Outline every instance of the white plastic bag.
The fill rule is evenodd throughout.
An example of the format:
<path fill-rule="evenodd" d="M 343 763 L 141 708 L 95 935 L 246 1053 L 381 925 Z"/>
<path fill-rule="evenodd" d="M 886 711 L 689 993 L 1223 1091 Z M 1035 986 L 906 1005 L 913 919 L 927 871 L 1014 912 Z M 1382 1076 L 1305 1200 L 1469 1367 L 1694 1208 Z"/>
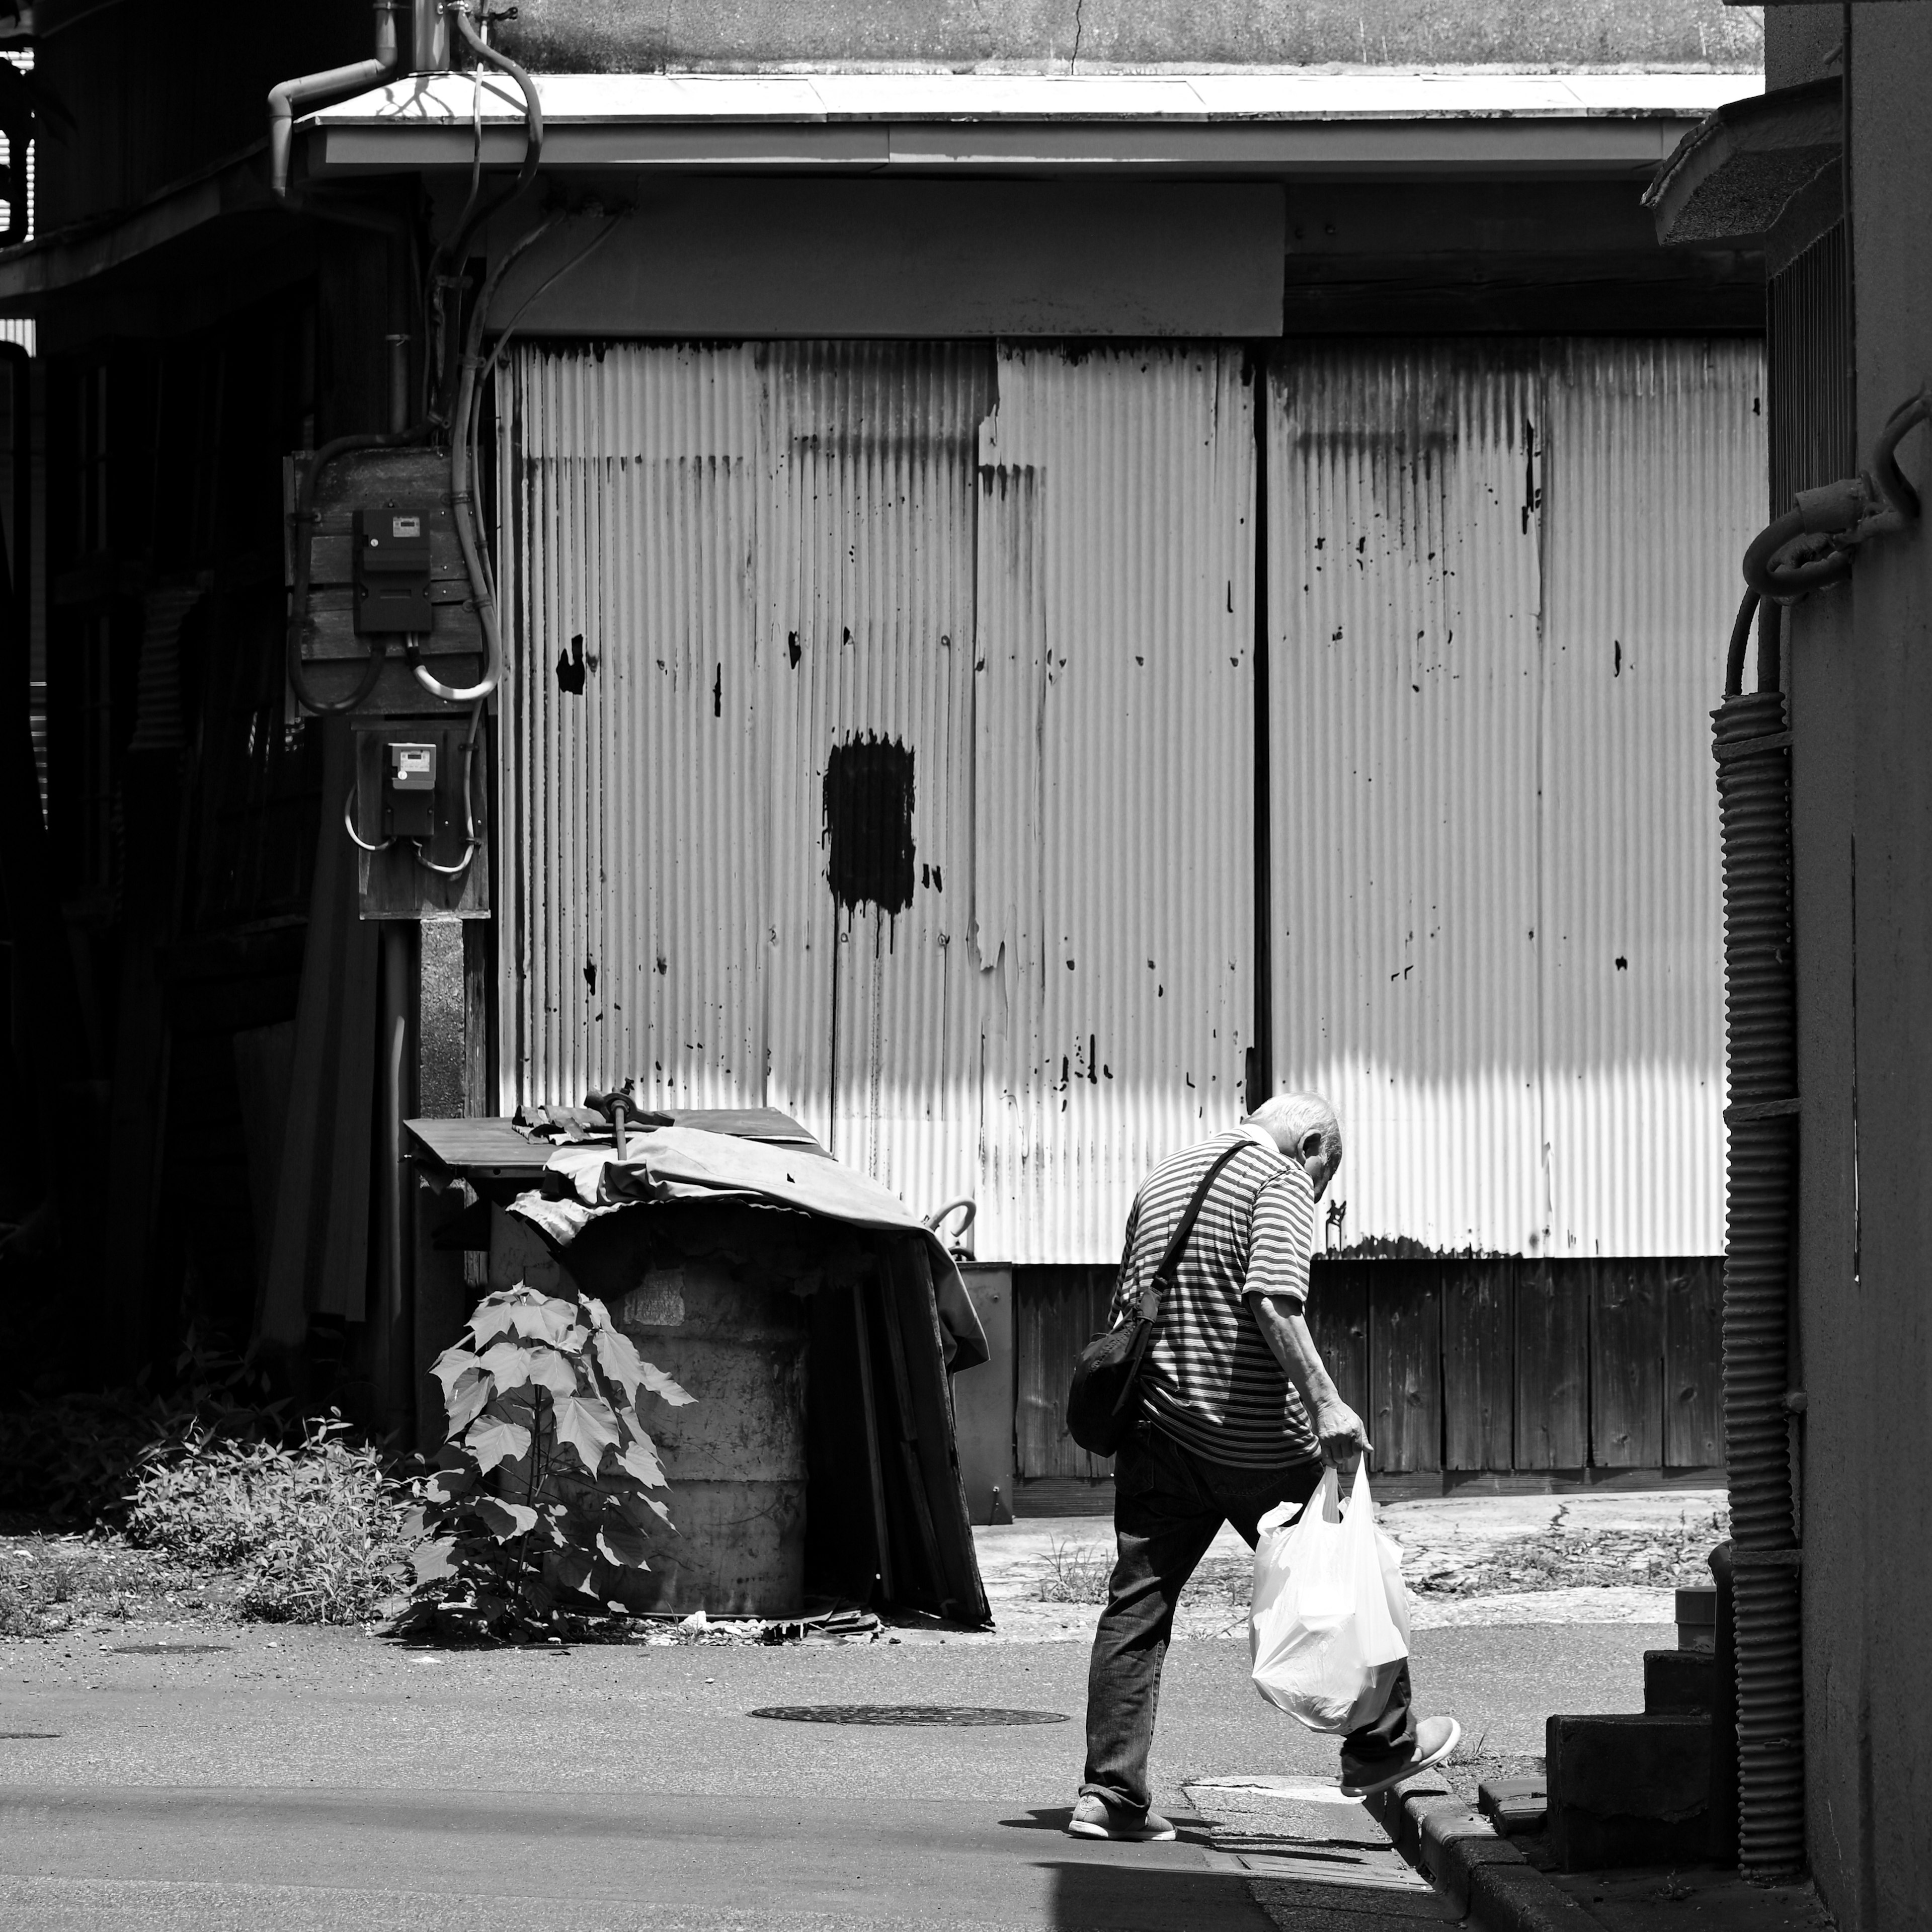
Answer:
<path fill-rule="evenodd" d="M 1342 1735 L 1372 1722 L 1382 1714 L 1409 1645 L 1408 1610 L 1398 1546 L 1376 1528 L 1365 1466 L 1358 1462 L 1348 1509 L 1340 1509 L 1338 1474 L 1331 1466 L 1298 1520 L 1290 1523 L 1294 1505 L 1282 1504 L 1261 1519 L 1255 1562 L 1250 1631 L 1252 1677 L 1262 1696 L 1313 1731 Z"/>

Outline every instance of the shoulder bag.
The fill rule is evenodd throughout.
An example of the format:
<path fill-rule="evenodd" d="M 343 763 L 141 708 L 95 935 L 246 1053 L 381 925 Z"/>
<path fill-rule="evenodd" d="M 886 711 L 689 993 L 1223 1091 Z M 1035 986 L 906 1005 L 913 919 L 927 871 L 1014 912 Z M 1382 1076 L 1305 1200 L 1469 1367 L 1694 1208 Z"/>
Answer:
<path fill-rule="evenodd" d="M 1080 1353 L 1072 1378 L 1065 1414 L 1067 1432 L 1080 1448 L 1096 1456 L 1114 1456 L 1137 1414 L 1136 1394 L 1142 1364 L 1166 1295 L 1172 1288 L 1180 1260 L 1208 1192 L 1222 1169 L 1249 1142 L 1245 1137 L 1217 1156 L 1202 1178 L 1182 1216 L 1148 1288 L 1142 1291 L 1135 1311 L 1118 1324 L 1092 1338 Z"/>

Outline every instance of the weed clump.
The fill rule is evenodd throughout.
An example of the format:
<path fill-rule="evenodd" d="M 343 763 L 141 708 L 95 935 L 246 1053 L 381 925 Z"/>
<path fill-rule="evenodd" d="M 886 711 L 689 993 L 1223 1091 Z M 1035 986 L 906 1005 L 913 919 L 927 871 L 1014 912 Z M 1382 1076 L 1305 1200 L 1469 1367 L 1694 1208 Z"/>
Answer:
<path fill-rule="evenodd" d="M 399 1499 L 375 1450 L 352 1440 L 346 1425 L 334 1415 L 306 1424 L 302 1440 L 292 1444 L 201 1433 L 149 1452 L 127 1508 L 127 1536 L 136 1546 L 165 1552 L 193 1570 L 234 1570 L 241 1572 L 235 1607 L 242 1614 L 267 1621 L 340 1624 L 364 1621 L 403 1586 L 408 1571 Z"/>

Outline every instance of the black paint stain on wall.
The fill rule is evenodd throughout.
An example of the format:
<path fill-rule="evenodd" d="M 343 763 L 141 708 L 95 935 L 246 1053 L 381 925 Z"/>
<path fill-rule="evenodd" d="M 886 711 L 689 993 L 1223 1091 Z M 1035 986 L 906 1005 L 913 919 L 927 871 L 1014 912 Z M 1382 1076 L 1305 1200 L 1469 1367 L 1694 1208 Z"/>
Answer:
<path fill-rule="evenodd" d="M 560 690 L 567 694 L 581 695 L 586 687 L 586 668 L 582 634 L 578 634 L 572 637 L 569 647 L 560 653 L 556 669 L 556 680 Z"/>
<path fill-rule="evenodd" d="M 850 912 L 869 903 L 890 915 L 904 910 L 910 904 L 916 877 L 912 820 L 914 799 L 914 753 L 896 740 L 882 740 L 869 733 L 832 747 L 828 758 L 823 788 L 824 842 L 829 848 L 828 878 L 836 902 Z"/>

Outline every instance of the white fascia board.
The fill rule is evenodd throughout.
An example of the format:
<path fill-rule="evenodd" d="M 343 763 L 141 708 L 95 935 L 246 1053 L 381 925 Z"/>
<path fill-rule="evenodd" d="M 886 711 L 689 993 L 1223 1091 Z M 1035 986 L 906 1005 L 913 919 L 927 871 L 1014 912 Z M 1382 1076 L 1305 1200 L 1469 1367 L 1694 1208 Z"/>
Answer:
<path fill-rule="evenodd" d="M 1050 76 L 927 72 L 537 76 L 546 125 L 545 165 L 554 167 L 694 166 L 846 171 L 1002 169 L 1319 171 L 1469 166 L 1622 168 L 1654 164 L 1688 126 L 1726 103 L 1762 91 L 1759 76 L 1718 74 L 1231 70 L 1186 73 Z M 470 164 L 479 125 L 484 161 L 502 165 L 521 156 L 521 96 L 502 76 L 453 74 L 410 79 L 320 110 L 301 124 L 315 134 L 309 165 L 319 175 Z"/>

